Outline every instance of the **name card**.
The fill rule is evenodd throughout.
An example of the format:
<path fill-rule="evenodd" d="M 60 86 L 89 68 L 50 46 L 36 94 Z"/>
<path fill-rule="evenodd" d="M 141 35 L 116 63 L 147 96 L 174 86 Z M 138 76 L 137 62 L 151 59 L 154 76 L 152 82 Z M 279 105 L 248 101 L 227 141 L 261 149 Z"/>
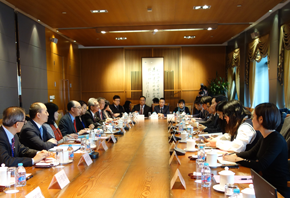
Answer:
<path fill-rule="evenodd" d="M 102 147 L 106 152 L 108 149 L 108 148 L 106 144 L 105 140 L 104 140 L 98 144 L 97 150 L 101 149 Z"/>
<path fill-rule="evenodd" d="M 171 124 L 168 130 L 168 134 L 171 130 L 172 128 L 172 126 Z"/>
<path fill-rule="evenodd" d="M 169 166 L 172 162 L 174 157 L 175 156 L 180 166 L 181 164 L 181 163 L 175 151 L 174 151 L 171 156 L 169 160 Z"/>
<path fill-rule="evenodd" d="M 45 198 L 42 193 L 40 188 L 38 185 L 38 187 L 25 196 L 25 198 Z"/>
<path fill-rule="evenodd" d="M 113 134 L 109 137 L 108 142 L 111 140 L 114 142 L 112 143 L 116 143 L 116 139 L 114 135 Z"/>
<path fill-rule="evenodd" d="M 126 131 L 124 128 L 124 127 L 122 127 L 121 130 L 125 135 Z"/>
<path fill-rule="evenodd" d="M 174 135 L 172 134 L 170 137 L 168 142 L 170 143 L 172 139 L 174 142 L 178 142 L 177 141 Z"/>
<path fill-rule="evenodd" d="M 90 166 L 93 162 L 91 158 L 88 153 L 85 153 L 85 155 L 84 153 L 80 159 L 79 164 L 78 162 L 78 166 L 84 162 L 85 162 L 87 166 Z"/>
<path fill-rule="evenodd" d="M 144 115 L 138 115 L 137 119 L 140 120 L 144 120 Z"/>
<path fill-rule="evenodd" d="M 178 178 L 179 178 L 181 183 L 185 190 L 186 188 L 186 184 L 179 170 L 180 169 L 177 169 L 170 183 L 170 185 L 171 189 L 172 189 L 177 179 Z"/>
<path fill-rule="evenodd" d="M 174 149 L 176 145 L 174 141 L 173 141 L 170 146 L 169 148 L 169 152 L 173 147 Z"/>
<path fill-rule="evenodd" d="M 49 189 L 62 189 L 67 185 L 70 183 L 70 182 L 64 170 L 62 170 L 60 171 L 54 175 L 52 180 L 48 188 Z"/>
<path fill-rule="evenodd" d="M 173 120 L 174 118 L 174 114 L 167 114 L 167 122 L 169 122 Z"/>

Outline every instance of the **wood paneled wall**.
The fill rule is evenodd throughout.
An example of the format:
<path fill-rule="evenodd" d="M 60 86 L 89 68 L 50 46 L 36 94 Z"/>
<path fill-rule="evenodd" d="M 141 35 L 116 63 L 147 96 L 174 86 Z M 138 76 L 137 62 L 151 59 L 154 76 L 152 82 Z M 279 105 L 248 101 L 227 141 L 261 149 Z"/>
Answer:
<path fill-rule="evenodd" d="M 184 47 L 180 48 L 146 48 L 126 49 L 122 48 L 112 49 L 80 49 L 82 79 L 81 77 L 82 91 L 82 99 L 86 101 L 91 97 L 104 97 L 111 102 L 114 95 L 117 94 L 121 96 L 121 105 L 127 100 L 133 101 L 131 103 L 136 103 L 142 93 L 142 79 L 137 79 L 133 80 L 139 85 L 134 86 L 134 91 L 131 91 L 131 71 L 142 72 L 141 57 L 164 57 L 164 71 L 169 72 L 168 76 L 173 76 L 171 80 L 169 77 L 165 83 L 165 98 L 167 103 L 170 103 L 170 109 L 173 110 L 176 106 L 177 101 L 182 98 L 189 102 L 193 102 L 197 94 L 200 87 L 200 83 L 207 85 L 209 79 L 215 77 L 217 71 L 221 77 L 225 77 L 225 64 L 226 58 L 225 47 Z M 136 87 L 140 87 L 140 90 L 136 90 Z"/>
<path fill-rule="evenodd" d="M 46 44 L 47 77 L 48 89 L 48 101 L 50 101 L 49 96 L 54 95 L 55 97 L 53 103 L 57 104 L 60 110 L 64 110 L 65 113 L 67 102 L 70 100 L 81 100 L 81 78 L 79 56 L 79 51 L 77 45 L 72 43 L 55 33 L 48 29 L 45 30 Z M 56 44 L 50 41 L 50 38 L 58 38 L 58 43 Z"/>

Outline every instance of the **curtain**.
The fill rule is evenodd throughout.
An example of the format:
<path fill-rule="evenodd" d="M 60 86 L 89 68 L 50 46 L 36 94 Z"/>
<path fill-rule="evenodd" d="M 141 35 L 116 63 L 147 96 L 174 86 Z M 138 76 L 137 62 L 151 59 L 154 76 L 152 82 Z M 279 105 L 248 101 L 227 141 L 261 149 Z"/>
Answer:
<path fill-rule="evenodd" d="M 286 76 L 282 73 L 284 73 L 284 58 L 286 61 L 286 55 L 287 57 L 288 53 L 284 52 L 290 50 L 290 24 L 286 24 L 281 26 L 280 34 L 279 49 L 279 62 L 277 68 L 277 76 L 278 80 L 282 86 L 284 83 L 284 76 Z"/>
<path fill-rule="evenodd" d="M 255 83 L 256 67 L 256 60 L 254 60 L 250 62 L 249 75 L 250 82 L 249 83 L 249 89 L 250 101 L 251 107 L 254 108 L 253 106 L 254 102 L 255 94 Z"/>
<path fill-rule="evenodd" d="M 228 54 L 227 59 L 227 77 L 229 85 L 228 88 L 228 97 L 230 100 L 234 98 L 233 94 L 234 92 L 232 91 L 233 79 L 235 78 L 236 89 L 238 97 L 238 101 L 239 100 L 240 82 L 239 72 L 238 73 L 236 72 L 234 77 L 234 69 L 236 66 L 236 71 L 239 71 L 240 64 L 240 49 L 238 48 Z"/>
<path fill-rule="evenodd" d="M 269 65 L 270 56 L 269 58 L 270 52 L 269 39 L 269 35 L 265 35 L 265 36 L 256 39 L 248 45 L 248 54 L 246 66 L 246 84 L 249 85 L 249 82 L 253 81 L 249 78 L 250 76 L 250 72 L 252 72 L 250 68 L 251 62 L 256 60 L 257 61 L 259 62 L 261 59 L 267 56 L 268 56 L 268 63 Z"/>
<path fill-rule="evenodd" d="M 289 85 L 290 81 L 290 50 L 285 50 L 285 59 L 284 63 L 285 67 L 284 68 L 284 93 L 285 107 L 289 109 L 290 109 L 290 89 Z"/>

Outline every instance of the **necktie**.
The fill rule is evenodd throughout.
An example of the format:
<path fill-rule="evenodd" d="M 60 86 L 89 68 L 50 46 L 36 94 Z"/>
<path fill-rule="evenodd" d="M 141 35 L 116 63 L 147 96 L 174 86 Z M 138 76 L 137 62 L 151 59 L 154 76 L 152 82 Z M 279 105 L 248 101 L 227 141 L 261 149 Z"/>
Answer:
<path fill-rule="evenodd" d="M 15 143 L 14 138 L 13 136 L 11 148 L 12 152 L 12 157 L 14 157 L 14 145 Z"/>
<path fill-rule="evenodd" d="M 100 111 L 100 119 L 103 120 L 102 111 Z"/>
<path fill-rule="evenodd" d="M 161 113 L 163 113 L 163 106 L 161 109 Z"/>
<path fill-rule="evenodd" d="M 43 130 L 42 125 L 39 129 L 40 131 L 41 138 L 43 141 Z"/>
<path fill-rule="evenodd" d="M 74 120 L 74 124 L 75 132 L 77 133 L 76 120 L 75 118 Z"/>
<path fill-rule="evenodd" d="M 143 107 L 141 105 L 140 114 L 143 115 Z"/>

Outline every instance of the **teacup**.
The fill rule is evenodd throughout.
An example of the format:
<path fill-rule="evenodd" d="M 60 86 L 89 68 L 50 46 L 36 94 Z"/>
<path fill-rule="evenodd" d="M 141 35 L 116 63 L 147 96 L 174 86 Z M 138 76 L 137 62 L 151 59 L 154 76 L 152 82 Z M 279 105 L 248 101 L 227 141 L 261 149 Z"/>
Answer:
<path fill-rule="evenodd" d="M 217 166 L 217 152 L 213 150 L 209 151 L 211 152 L 207 152 L 206 161 L 209 165 L 210 166 Z"/>
<path fill-rule="evenodd" d="M 181 135 L 181 139 L 182 141 L 186 141 L 188 137 L 188 133 L 186 132 L 182 132 Z"/>

